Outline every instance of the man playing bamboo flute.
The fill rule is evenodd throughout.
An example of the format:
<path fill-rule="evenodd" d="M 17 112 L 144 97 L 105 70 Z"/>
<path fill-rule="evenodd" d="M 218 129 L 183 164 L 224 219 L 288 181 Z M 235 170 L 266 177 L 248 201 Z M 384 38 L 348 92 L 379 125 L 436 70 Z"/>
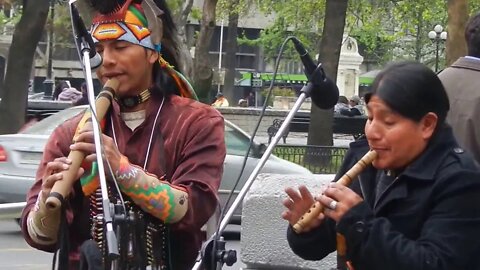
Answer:
<path fill-rule="evenodd" d="M 104 157 L 111 167 L 112 174 L 106 171 L 109 188 L 108 193 L 111 201 L 116 202 L 123 196 L 128 214 L 135 220 L 122 235 L 123 243 L 119 243 L 121 256 L 119 260 L 121 269 L 144 269 L 148 265 L 153 269 L 165 269 L 178 270 L 191 269 L 201 245 L 201 228 L 213 213 L 218 204 L 217 194 L 223 170 L 223 163 L 226 152 L 224 140 L 224 120 L 215 108 L 195 101 L 196 97 L 185 78 L 181 75 L 175 28 L 169 11 L 164 0 L 140 0 L 96 1 L 86 1 L 93 14 L 91 33 L 96 45 L 96 51 L 102 56 L 103 62 L 96 73 L 102 83 L 113 78 L 119 81 L 116 98 L 106 116 L 101 122 Z M 69 168 L 71 161 L 66 158 L 71 150 L 80 150 L 87 154 L 84 165 L 77 173 L 78 179 L 66 201 L 66 224 L 68 231 L 70 269 L 78 269 L 80 261 L 93 269 L 92 262 L 97 254 L 92 254 L 92 246 L 97 248 L 101 256 L 100 264 L 105 264 L 105 237 L 101 219 L 101 199 L 95 165 L 92 161 L 96 160 L 92 126 L 89 122 L 81 123 L 83 113 L 63 123 L 55 130 L 48 141 L 37 175 L 35 183 L 27 194 L 27 205 L 22 214 L 22 231 L 27 242 L 33 247 L 50 252 L 55 251 L 58 243 L 57 234 L 60 224 L 60 214 L 52 215 L 45 212 L 45 201 L 54 183 L 63 179 L 60 172 Z M 98 269 L 108 269 L 108 265 L 100 265 Z M 72 145 L 72 139 L 76 133 L 75 141 Z M 119 193 L 114 183 L 118 184 Z"/>

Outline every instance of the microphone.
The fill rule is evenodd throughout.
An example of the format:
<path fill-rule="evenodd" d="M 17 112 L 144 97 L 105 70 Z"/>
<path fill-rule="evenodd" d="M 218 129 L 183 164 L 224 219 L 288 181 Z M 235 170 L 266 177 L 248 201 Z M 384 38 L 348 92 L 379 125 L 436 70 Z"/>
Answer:
<path fill-rule="evenodd" d="M 97 53 L 95 49 L 95 45 L 92 38 L 90 34 L 87 30 L 82 18 L 79 14 L 78 10 L 73 3 L 76 1 L 70 1 L 70 9 L 73 31 L 74 31 L 75 41 L 77 45 L 83 45 L 84 47 L 80 47 L 82 52 L 88 45 L 90 61 L 91 68 L 93 69 L 97 68 L 102 64 L 102 60 L 101 56 Z"/>
<path fill-rule="evenodd" d="M 314 62 L 301 42 L 297 38 L 293 37 L 292 40 L 294 44 L 295 48 L 299 54 L 302 62 L 304 66 L 304 72 L 308 79 L 309 83 L 311 86 L 309 89 L 309 93 L 307 93 L 311 98 L 313 103 L 318 107 L 322 109 L 329 109 L 334 107 L 338 100 L 339 95 L 339 91 L 337 85 L 330 79 L 326 75 L 321 64 L 317 66 Z"/>

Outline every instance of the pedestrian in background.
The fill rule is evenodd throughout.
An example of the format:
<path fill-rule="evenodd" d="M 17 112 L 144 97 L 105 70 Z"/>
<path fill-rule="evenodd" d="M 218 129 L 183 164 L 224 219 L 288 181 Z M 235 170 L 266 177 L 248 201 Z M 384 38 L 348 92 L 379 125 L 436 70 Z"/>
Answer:
<path fill-rule="evenodd" d="M 74 103 L 75 106 L 81 105 L 85 105 L 89 103 L 88 99 L 87 86 L 85 82 L 84 81 L 81 85 L 81 92 L 82 96 L 76 101 Z"/>
<path fill-rule="evenodd" d="M 229 105 L 229 103 L 227 99 L 223 94 L 224 93 L 219 92 L 216 96 L 216 100 L 215 101 L 212 105 L 212 106 L 217 107 L 228 107 Z"/>
<path fill-rule="evenodd" d="M 349 110 L 349 102 L 347 98 L 347 97 L 343 96 L 339 96 L 338 101 L 335 105 L 334 108 L 334 113 L 341 114 L 341 111 L 344 110 Z"/>
<path fill-rule="evenodd" d="M 359 116 L 364 115 L 364 109 L 362 103 L 361 105 L 361 100 L 357 95 L 353 95 L 348 101 L 348 103 L 347 107 L 343 106 L 340 108 L 338 108 L 339 112 L 341 115 L 350 116 Z M 339 100 L 340 102 L 340 97 Z"/>
<path fill-rule="evenodd" d="M 450 100 L 451 109 L 447 117 L 447 122 L 452 126 L 454 133 L 460 144 L 468 151 L 472 153 L 477 163 L 480 163 L 480 122 L 478 119 L 480 112 L 480 12 L 469 20 L 465 30 L 465 37 L 468 49 L 468 56 L 458 58 L 452 65 L 441 72 L 439 77 L 445 87 Z"/>
<path fill-rule="evenodd" d="M 54 100 L 58 100 L 60 93 L 65 89 L 70 87 L 70 83 L 64 80 L 60 80 L 62 81 L 57 82 L 54 89 L 52 96 L 53 101 Z"/>

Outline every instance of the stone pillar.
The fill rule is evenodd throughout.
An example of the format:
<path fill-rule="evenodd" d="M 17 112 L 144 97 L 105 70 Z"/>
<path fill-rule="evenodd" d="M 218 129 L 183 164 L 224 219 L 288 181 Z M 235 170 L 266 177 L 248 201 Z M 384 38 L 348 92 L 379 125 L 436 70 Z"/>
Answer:
<path fill-rule="evenodd" d="M 337 86 L 338 86 L 340 95 L 344 95 L 348 98 L 354 95 L 359 95 L 359 84 L 360 66 L 363 61 L 363 57 L 358 53 L 358 45 L 356 40 L 352 37 L 345 35 L 343 40 L 339 62 L 337 77 Z"/>
<path fill-rule="evenodd" d="M 260 174 L 250 188 L 243 201 L 242 220 L 241 243 L 241 250 L 240 259 L 247 267 L 243 269 L 254 270 L 267 269 L 288 270 L 305 269 L 328 270 L 335 269 L 336 263 L 336 253 L 332 253 L 320 261 L 307 261 L 302 259 L 293 253 L 290 248 L 286 239 L 287 222 L 280 217 L 284 209 L 282 201 L 286 196 L 284 189 L 288 186 L 294 186 L 305 185 L 313 192 L 319 193 L 327 184 L 333 180 L 334 175 L 290 175 L 268 174 Z"/>

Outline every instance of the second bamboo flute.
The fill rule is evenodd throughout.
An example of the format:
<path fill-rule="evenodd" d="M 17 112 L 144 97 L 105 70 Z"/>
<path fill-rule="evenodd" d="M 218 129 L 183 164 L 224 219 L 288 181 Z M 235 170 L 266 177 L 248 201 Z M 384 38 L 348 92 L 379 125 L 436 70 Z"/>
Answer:
<path fill-rule="evenodd" d="M 68 196 L 75 181 L 76 175 L 85 157 L 84 153 L 80 151 L 71 151 L 67 157 L 72 161 L 69 170 L 62 172 L 63 176 L 62 180 L 55 182 L 47 199 L 46 200 L 46 205 L 48 209 L 53 210 L 57 209 L 61 206 L 62 200 Z M 103 119 L 111 104 L 115 92 L 118 88 L 119 84 L 118 80 L 114 79 L 110 79 L 105 84 L 95 101 L 96 112 L 96 116 L 99 122 L 102 118 Z"/>
<path fill-rule="evenodd" d="M 370 165 L 377 156 L 377 152 L 371 150 L 365 154 L 354 166 L 343 175 L 337 182 L 338 183 L 344 186 L 349 186 L 355 177 L 356 177 L 369 165 Z M 300 233 L 304 231 L 305 226 L 311 223 L 315 219 L 324 211 L 324 207 L 320 202 L 316 201 L 313 206 L 309 210 L 309 211 L 302 216 L 293 227 L 293 228 L 296 233 Z"/>

